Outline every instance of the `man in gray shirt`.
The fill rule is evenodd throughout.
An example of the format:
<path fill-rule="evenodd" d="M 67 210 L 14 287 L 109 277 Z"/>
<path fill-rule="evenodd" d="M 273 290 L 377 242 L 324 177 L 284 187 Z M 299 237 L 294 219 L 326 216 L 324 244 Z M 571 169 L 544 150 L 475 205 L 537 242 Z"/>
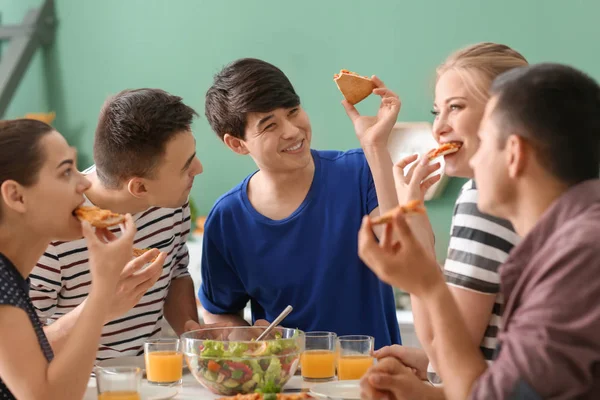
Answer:
<path fill-rule="evenodd" d="M 495 361 L 489 368 L 470 336 L 436 263 L 419 245 L 402 215 L 397 214 L 381 243 L 375 242 L 368 219 L 363 222 L 359 238 L 359 252 L 362 259 L 383 280 L 410 292 L 422 300 L 428 311 L 434 333 L 432 360 L 444 382 L 444 395 L 450 399 L 573 399 L 600 399 L 600 222 L 600 87 L 592 78 L 570 67 L 554 64 L 542 64 L 509 71 L 495 80 L 479 133 L 481 145 L 471 161 L 479 191 L 478 207 L 481 211 L 510 221 L 523 239 L 511 252 L 509 258 L 500 269 L 501 288 L 504 299 L 503 325 L 499 334 Z M 373 367 L 361 381 L 363 398 L 404 398 L 411 395 L 402 389 L 407 379 L 417 379 L 411 369 L 394 358 L 385 358 Z"/>

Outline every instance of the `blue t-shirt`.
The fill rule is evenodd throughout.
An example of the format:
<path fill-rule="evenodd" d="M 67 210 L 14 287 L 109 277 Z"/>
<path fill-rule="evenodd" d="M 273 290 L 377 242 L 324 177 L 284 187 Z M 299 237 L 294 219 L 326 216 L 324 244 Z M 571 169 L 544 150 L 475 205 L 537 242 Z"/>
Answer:
<path fill-rule="evenodd" d="M 283 322 L 283 326 L 309 331 L 331 331 L 341 335 L 370 335 L 375 337 L 375 348 L 401 343 L 392 288 L 379 280 L 359 258 L 357 237 L 363 216 L 369 214 L 378 204 L 372 175 L 362 149 L 345 152 L 312 150 L 315 168 L 313 181 L 305 200 L 290 216 L 282 220 L 271 220 L 254 209 L 247 196 L 247 187 L 252 175 L 219 199 L 209 214 L 204 227 L 200 297 L 204 309 L 213 314 L 239 313 L 250 300 L 253 319 L 265 319 L 272 321 L 289 304 L 295 309 Z"/>

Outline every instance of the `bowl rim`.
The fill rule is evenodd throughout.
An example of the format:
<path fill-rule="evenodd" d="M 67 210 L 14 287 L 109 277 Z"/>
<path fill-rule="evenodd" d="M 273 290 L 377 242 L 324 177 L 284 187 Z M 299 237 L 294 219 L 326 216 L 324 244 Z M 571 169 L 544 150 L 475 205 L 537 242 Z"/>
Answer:
<path fill-rule="evenodd" d="M 298 336 L 296 338 L 292 337 L 285 338 L 263 339 L 259 341 L 253 340 L 221 340 L 206 338 L 205 339 L 189 337 L 193 334 L 199 332 L 203 332 L 234 329 L 250 329 L 263 328 L 263 330 L 267 328 L 267 326 L 234 326 L 232 327 L 222 327 L 202 328 L 182 333 L 179 338 L 183 341 L 185 340 L 196 341 L 211 341 L 225 343 L 238 343 L 251 344 L 271 342 L 277 340 L 293 340 L 305 336 L 305 332 L 297 328 L 290 328 L 279 326 L 275 327 L 272 331 L 278 330 L 278 329 L 298 332 Z"/>

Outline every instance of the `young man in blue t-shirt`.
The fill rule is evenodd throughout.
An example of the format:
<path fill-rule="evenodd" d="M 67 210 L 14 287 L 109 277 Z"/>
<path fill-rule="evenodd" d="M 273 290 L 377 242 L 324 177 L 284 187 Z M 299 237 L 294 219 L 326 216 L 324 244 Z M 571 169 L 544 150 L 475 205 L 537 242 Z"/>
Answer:
<path fill-rule="evenodd" d="M 400 109 L 400 99 L 374 76 L 375 94 L 382 98 L 377 116 L 360 116 L 355 107 L 344 101 L 343 105 L 353 123 L 362 148 L 345 152 L 311 150 L 311 124 L 292 85 L 281 70 L 266 62 L 254 59 L 240 59 L 225 67 L 216 77 L 206 96 L 206 116 L 213 129 L 228 147 L 238 154 L 251 156 L 259 168 L 216 202 L 205 223 L 202 259 L 202 285 L 199 291 L 206 322 L 228 322 L 246 324 L 240 315 L 247 303 L 251 302 L 253 320 L 264 319 L 271 321 L 289 304 L 295 309 L 283 322 L 284 326 L 297 327 L 305 331 L 333 331 L 339 335 L 360 334 L 375 336 L 375 348 L 401 342 L 392 288 L 382 282 L 360 261 L 357 251 L 357 235 L 363 215 L 378 215 L 398 205 L 394 186 L 392 162 L 387 149 L 387 141 Z"/>

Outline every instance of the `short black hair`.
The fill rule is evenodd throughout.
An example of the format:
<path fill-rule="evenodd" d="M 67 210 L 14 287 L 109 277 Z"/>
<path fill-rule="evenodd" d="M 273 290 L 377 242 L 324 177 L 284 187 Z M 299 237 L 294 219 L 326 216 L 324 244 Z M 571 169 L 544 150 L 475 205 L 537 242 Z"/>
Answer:
<path fill-rule="evenodd" d="M 300 105 L 300 99 L 286 75 L 276 66 L 261 60 L 250 58 L 236 60 L 222 69 L 214 78 L 213 84 L 206 93 L 205 114 L 213 130 L 223 140 L 225 133 L 244 140 L 248 113 L 257 112 L 265 113 L 280 108 L 291 108 Z"/>
<path fill-rule="evenodd" d="M 192 108 L 184 104 L 181 97 L 172 95 L 160 89 L 141 88 L 143 89 L 125 90 L 108 99 L 101 110 L 94 140 L 94 158 L 97 174 L 103 185 L 110 188 L 119 188 L 124 181 L 133 177 L 151 177 L 164 154 L 166 143 L 179 133 L 190 130 L 194 116 L 198 115 Z"/>
<path fill-rule="evenodd" d="M 600 87 L 596 81 L 584 73 L 570 66 L 551 63 L 545 63 L 510 70 L 496 78 L 491 87 L 491 94 L 496 100 L 495 108 L 492 112 L 503 132 L 500 145 L 504 147 L 508 135 L 515 133 L 522 136 L 531 143 L 545 168 L 560 180 L 572 185 L 586 180 L 599 178 L 600 172 Z"/>

